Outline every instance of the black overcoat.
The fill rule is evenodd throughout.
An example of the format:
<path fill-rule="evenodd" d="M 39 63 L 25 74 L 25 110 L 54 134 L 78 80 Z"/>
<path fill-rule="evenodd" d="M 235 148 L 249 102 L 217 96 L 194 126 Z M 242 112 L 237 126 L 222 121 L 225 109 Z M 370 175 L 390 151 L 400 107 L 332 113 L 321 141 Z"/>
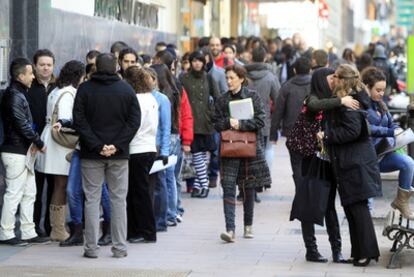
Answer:
<path fill-rule="evenodd" d="M 381 196 L 381 181 L 377 157 L 374 146 L 370 138 L 369 129 L 366 117 L 367 113 L 364 109 L 369 105 L 369 97 L 365 91 L 350 94 L 361 103 L 362 109 L 358 110 L 353 110 L 343 107 L 339 108 L 328 114 L 327 127 L 325 130 L 325 140 L 329 147 L 329 153 L 334 170 L 334 174 L 338 185 L 338 189 L 342 205 L 346 206 L 373 197 Z"/>

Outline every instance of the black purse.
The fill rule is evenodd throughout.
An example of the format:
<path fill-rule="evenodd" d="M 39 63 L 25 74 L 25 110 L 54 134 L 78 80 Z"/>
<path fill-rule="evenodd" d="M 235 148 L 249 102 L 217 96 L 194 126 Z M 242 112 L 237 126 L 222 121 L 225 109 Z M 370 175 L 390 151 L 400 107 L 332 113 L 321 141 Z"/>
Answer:
<path fill-rule="evenodd" d="M 327 161 L 320 159 L 315 155 L 310 158 L 302 160 L 302 171 L 306 174 L 301 178 L 301 182 L 297 186 L 295 195 L 291 210 L 290 219 L 291 221 L 297 219 L 302 222 L 307 222 L 317 224 L 323 226 L 324 224 L 324 219 L 328 204 L 333 177 L 331 164 Z"/>

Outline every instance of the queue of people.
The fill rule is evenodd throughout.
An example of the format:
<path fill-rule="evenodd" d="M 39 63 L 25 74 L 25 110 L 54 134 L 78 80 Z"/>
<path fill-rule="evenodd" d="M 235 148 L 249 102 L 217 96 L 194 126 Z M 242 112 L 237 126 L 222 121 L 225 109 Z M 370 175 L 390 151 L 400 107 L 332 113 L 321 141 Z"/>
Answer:
<path fill-rule="evenodd" d="M 196 51 L 180 56 L 176 45 L 156 44 L 156 56 L 138 55 L 137 51 L 121 41 L 115 42 L 108 53 L 92 50 L 86 54 L 86 64 L 73 60 L 64 65 L 57 77 L 53 76 L 55 57 L 49 49 L 37 50 L 32 63 L 24 58 L 16 58 L 10 65 L 11 82 L 2 98 L 1 111 L 4 128 L 4 139 L 1 149 L 1 159 L 5 169 L 6 186 L 0 223 L 0 243 L 19 246 L 56 241 L 63 247 L 83 245 L 85 258 L 98 258 L 100 246 L 111 245 L 114 258 L 127 257 L 127 243 L 156 243 L 158 232 L 165 232 L 183 221 L 184 209 L 181 202 L 182 184 L 186 183 L 188 193 L 194 198 L 207 198 L 210 191 L 220 184 L 223 190 L 223 205 L 225 228 L 219 237 L 226 243 L 236 242 L 235 209 L 237 200 L 243 201 L 244 219 L 244 238 L 253 239 L 254 204 L 261 202 L 258 194 L 272 185 L 271 172 L 274 143 L 279 139 L 279 131 L 287 138 L 296 194 L 290 218 L 300 220 L 307 262 L 328 262 L 318 250 L 314 224 L 326 223 L 334 263 L 351 263 L 355 266 L 366 266 L 380 255 L 370 211 L 372 198 L 381 196 L 381 172 L 400 170 L 399 186 L 392 207 L 400 210 L 404 218 L 414 218 L 408 204 L 413 191 L 414 161 L 405 154 L 392 152 L 378 160 L 375 146 L 384 140 L 393 145 L 400 130 L 390 116 L 383 98 L 391 89 L 387 83 L 393 72 L 384 73 L 385 64 L 363 68 L 362 77 L 357 67 L 363 63 L 349 48 L 345 50 L 342 59 L 335 59 L 327 51 L 307 49 L 298 35 L 292 39 L 264 41 L 258 38 L 201 38 Z M 325 166 L 328 174 L 324 180 L 329 188 L 314 201 L 325 203 L 322 213 L 306 206 L 302 188 L 309 183 L 309 174 L 316 164 Z M 225 156 L 221 150 L 224 143 L 222 133 L 230 131 L 243 136 L 248 133 L 254 137 L 254 156 Z M 335 203 L 337 191 L 349 224 L 352 251 L 350 259 L 343 257 L 341 235 Z M 248 118 L 235 116 L 230 109 L 230 103 L 249 99 L 252 111 Z M 306 121 L 318 126 L 308 141 L 299 127 Z M 385 56 L 385 47 L 379 43 L 372 54 L 374 60 Z M 20 236 L 14 234 L 15 216 L 20 204 Z M 302 141 L 309 145 L 311 152 L 290 146 Z M 164 167 L 155 173 L 151 172 L 155 161 Z"/>

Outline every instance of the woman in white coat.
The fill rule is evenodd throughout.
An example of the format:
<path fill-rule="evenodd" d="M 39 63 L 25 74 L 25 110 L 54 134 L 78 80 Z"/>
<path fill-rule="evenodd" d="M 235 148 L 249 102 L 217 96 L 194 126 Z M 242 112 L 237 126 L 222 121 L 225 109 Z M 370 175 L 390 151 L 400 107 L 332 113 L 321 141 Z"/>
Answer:
<path fill-rule="evenodd" d="M 66 202 L 66 190 L 67 180 L 69 172 L 70 164 L 66 159 L 66 155 L 74 150 L 57 143 L 52 137 L 52 128 L 60 129 L 62 121 L 72 121 L 72 111 L 77 88 L 83 80 L 85 76 L 85 68 L 84 64 L 78 61 L 73 60 L 66 63 L 61 70 L 57 83 L 57 87 L 49 94 L 47 104 L 46 125 L 42 133 L 41 137 L 48 149 L 47 153 L 40 153 L 37 158 L 36 167 L 38 171 L 46 174 L 50 174 L 54 176 L 54 188 L 50 208 L 50 219 L 52 230 L 50 236 L 52 240 L 63 241 L 70 237 L 65 228 Z M 52 114 L 57 107 L 57 123 L 52 126 Z"/>

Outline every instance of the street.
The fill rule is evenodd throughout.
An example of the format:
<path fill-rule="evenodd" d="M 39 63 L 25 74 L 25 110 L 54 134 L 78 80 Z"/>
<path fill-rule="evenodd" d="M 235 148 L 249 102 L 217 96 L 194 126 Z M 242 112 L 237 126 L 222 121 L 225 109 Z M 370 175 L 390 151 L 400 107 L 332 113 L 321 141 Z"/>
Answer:
<path fill-rule="evenodd" d="M 83 247 L 61 248 L 56 243 L 21 248 L 0 246 L 0 276 L 188 276 L 193 277 L 216 276 L 281 276 L 310 277 L 314 276 L 337 277 L 361 276 L 394 277 L 412 276 L 414 269 L 412 262 L 414 255 L 412 251 L 404 250 L 401 256 L 402 268 L 393 270 L 386 269 L 390 255 L 391 241 L 382 236 L 383 217 L 388 210 L 388 204 L 394 190 L 395 181 L 384 181 L 384 198 L 376 200 L 374 218 L 381 255 L 378 263 L 372 262 L 367 268 L 359 268 L 347 265 L 329 263 L 321 264 L 306 262 L 304 256 L 305 252 L 298 221 L 289 222 L 289 214 L 294 192 L 288 154 L 283 140 L 276 145 L 272 173 L 273 182 L 272 189 L 260 195 L 262 202 L 255 207 L 254 230 L 255 238 L 250 240 L 242 238 L 242 208 L 241 203 L 237 206 L 236 231 L 236 243 L 226 244 L 220 240 L 219 235 L 224 229 L 224 221 L 221 198 L 222 192 L 220 188 L 212 189 L 208 199 L 191 199 L 184 192 L 184 205 L 185 209 L 184 220 L 178 227 L 170 227 L 167 233 L 158 233 L 158 243 L 129 245 L 128 257 L 124 259 L 112 259 L 109 247 L 101 247 L 98 259 L 86 259 L 82 257 Z M 337 201 L 338 212 L 342 228 L 344 257 L 349 257 L 350 245 L 347 223 L 342 209 Z M 320 253 L 330 258 L 330 246 L 324 228 L 318 226 L 316 231 Z"/>

